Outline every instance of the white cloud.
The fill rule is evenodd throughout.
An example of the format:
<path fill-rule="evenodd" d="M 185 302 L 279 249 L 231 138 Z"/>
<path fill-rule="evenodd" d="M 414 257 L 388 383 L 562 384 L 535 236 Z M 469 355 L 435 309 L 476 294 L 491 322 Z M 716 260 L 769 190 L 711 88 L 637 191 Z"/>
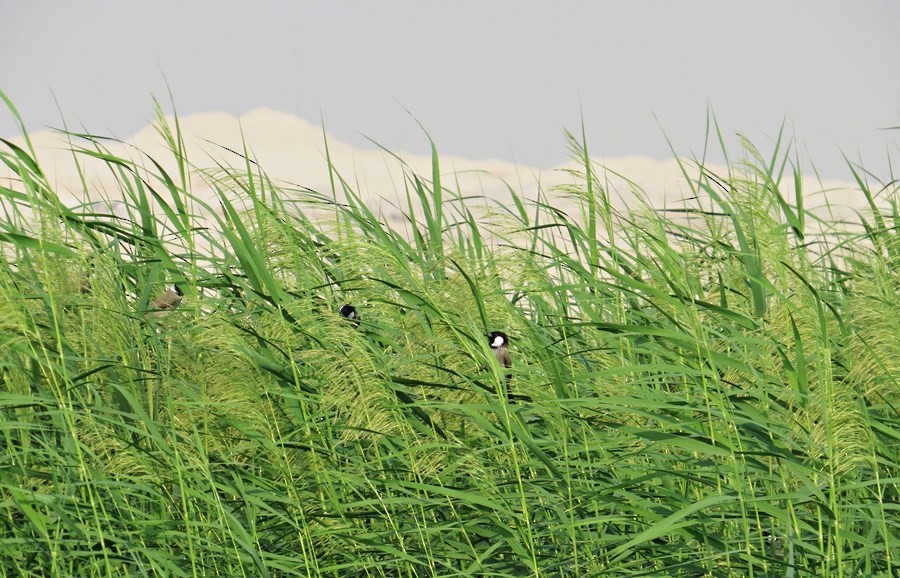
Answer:
<path fill-rule="evenodd" d="M 331 195 L 323 130 L 294 115 L 267 109 L 256 109 L 238 118 L 224 113 L 193 114 L 178 119 L 190 162 L 201 168 L 213 168 L 220 164 L 243 169 L 243 160 L 223 147 L 242 153 L 246 144 L 248 153 L 276 183 L 292 183 Z M 466 196 L 483 196 L 493 199 L 506 199 L 508 185 L 527 199 L 535 199 L 539 187 L 546 193 L 558 185 L 575 183 L 575 179 L 565 169 L 580 170 L 574 161 L 548 171 L 497 160 L 478 160 L 459 157 L 440 156 L 443 185 Z M 62 135 L 50 131 L 31 134 L 41 166 L 51 183 L 65 204 L 120 198 L 119 187 L 106 163 L 81 157 L 87 188 L 83 185 L 67 143 Z M 400 163 L 386 151 L 357 148 L 328 136 L 328 149 L 333 165 L 370 206 L 382 205 L 387 216 L 397 215 L 383 200 L 405 206 L 404 176 Z M 597 164 L 611 170 L 600 177 L 613 189 L 613 203 L 622 206 L 631 186 L 613 173 L 627 177 L 642 189 L 654 207 L 672 206 L 691 195 L 691 189 L 676 159 L 659 160 L 637 156 L 594 160 Z M 174 158 L 154 126 L 149 125 L 123 143 L 103 142 L 113 155 L 134 159 L 149 168 L 153 166 L 138 151 L 155 159 L 174 177 L 178 175 Z M 864 197 L 848 183 L 834 182 L 819 183 L 806 177 L 804 187 L 807 192 L 833 189 L 827 196 L 832 204 L 856 208 L 865 207 Z M 394 151 L 415 173 L 427 179 L 431 177 L 431 157 Z M 212 201 L 214 194 L 201 177 L 194 175 L 191 181 L 192 192 L 200 198 Z M 788 198 L 793 198 L 793 180 L 788 178 L 783 189 Z M 552 198 L 562 206 L 572 202 L 557 193 Z M 725 167 L 707 167 L 719 174 L 725 174 Z M 168 118 L 169 125 L 174 127 L 174 118 Z M 87 146 L 76 140 L 75 145 Z"/>

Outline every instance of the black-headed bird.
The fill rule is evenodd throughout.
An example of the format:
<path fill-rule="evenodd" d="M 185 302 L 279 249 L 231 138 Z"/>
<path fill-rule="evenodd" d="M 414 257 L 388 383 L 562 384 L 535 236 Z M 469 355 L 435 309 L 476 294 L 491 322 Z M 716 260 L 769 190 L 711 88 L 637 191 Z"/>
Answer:
<path fill-rule="evenodd" d="M 500 366 L 507 369 L 511 367 L 511 359 L 509 349 L 509 338 L 505 333 L 498 331 L 494 331 L 488 335 L 489 343 L 492 350 Z M 512 377 L 512 373 L 506 373 L 506 388 L 508 400 L 514 402 L 515 398 L 510 389 L 510 385 Z"/>
<path fill-rule="evenodd" d="M 349 304 L 344 304 L 339 310 L 340 315 L 345 318 L 357 325 L 360 323 L 360 316 L 355 307 Z"/>

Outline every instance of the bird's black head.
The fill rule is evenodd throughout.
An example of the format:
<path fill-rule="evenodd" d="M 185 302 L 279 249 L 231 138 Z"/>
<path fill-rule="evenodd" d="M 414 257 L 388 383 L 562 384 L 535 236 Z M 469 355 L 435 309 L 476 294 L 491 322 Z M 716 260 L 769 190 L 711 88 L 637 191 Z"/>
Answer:
<path fill-rule="evenodd" d="M 339 310 L 340 315 L 350 320 L 359 321 L 359 315 L 354 306 L 348 304 L 344 304 Z"/>
<path fill-rule="evenodd" d="M 173 283 L 172 287 L 170 288 L 179 296 L 183 296 L 183 292 L 182 291 L 177 284 Z"/>
<path fill-rule="evenodd" d="M 493 331 L 488 336 L 489 344 L 492 349 L 497 349 L 501 347 L 507 347 L 509 342 L 508 337 L 505 333 L 497 331 Z"/>

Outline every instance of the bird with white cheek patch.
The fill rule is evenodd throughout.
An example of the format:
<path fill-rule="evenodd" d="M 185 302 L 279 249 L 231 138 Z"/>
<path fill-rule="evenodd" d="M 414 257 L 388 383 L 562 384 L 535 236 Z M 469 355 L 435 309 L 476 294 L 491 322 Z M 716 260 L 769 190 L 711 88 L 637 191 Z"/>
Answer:
<path fill-rule="evenodd" d="M 357 324 L 360 322 L 360 316 L 355 307 L 349 304 L 344 304 L 339 310 L 339 314 L 343 317 Z"/>
<path fill-rule="evenodd" d="M 508 348 L 509 342 L 508 336 L 504 333 L 499 331 L 494 331 L 488 335 L 489 343 L 492 350 L 499 364 L 504 368 L 511 368 L 511 360 L 510 353 Z M 515 403 L 515 397 L 510 390 L 510 386 L 512 375 L 511 373 L 506 373 L 506 386 L 508 401 Z"/>
<path fill-rule="evenodd" d="M 150 315 L 155 318 L 158 318 L 166 315 L 178 307 L 181 303 L 183 299 L 183 291 L 175 283 L 163 294 L 155 299 L 151 304 L 151 310 Z"/>

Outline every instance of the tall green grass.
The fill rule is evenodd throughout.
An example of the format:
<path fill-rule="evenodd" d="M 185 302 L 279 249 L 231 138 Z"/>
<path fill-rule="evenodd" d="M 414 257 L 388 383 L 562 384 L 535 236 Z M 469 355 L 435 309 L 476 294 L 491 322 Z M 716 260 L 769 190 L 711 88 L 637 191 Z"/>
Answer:
<path fill-rule="evenodd" d="M 853 229 L 819 218 L 802 204 L 805 184 L 780 141 L 768 160 L 749 144 L 724 176 L 685 165 L 697 194 L 678 211 L 653 210 L 638 192 L 630 211 L 613 210 L 602 167 L 592 164 L 583 139 L 571 139 L 573 157 L 581 160 L 578 185 L 525 198 L 510 187 L 508 204 L 453 190 L 435 149 L 430 176 L 405 170 L 406 223 L 396 229 L 352 187 L 341 167 L 331 166 L 334 192 L 277 186 L 244 150 L 242 166 L 201 169 L 189 164 L 178 124 L 157 123 L 173 159 L 115 157 L 98 136 L 68 133 L 74 160 L 103 160 L 127 202 L 126 215 L 62 205 L 32 151 L 4 141 L 0 159 L 16 176 L 0 189 L 0 238 L 6 259 L 0 262 L 0 435 L 6 448 L 0 466 L 0 565 L 7 576 L 894 576 L 898 575 L 898 404 L 900 400 L 896 184 L 873 192 L 860 169 L 853 169 L 872 206 Z M 514 405 L 506 401 L 505 370 L 495 364 L 484 334 L 499 329 L 512 335 Z M 165 318 L 147 318 L 148 302 L 174 280 L 186 290 L 183 306 Z M 212 207 L 192 193 L 187 183 L 201 173 L 218 194 Z M 336 314 L 342 303 L 354 303 L 363 317 L 358 327 Z M 577 215 L 559 209 L 561 195 L 577 201 Z"/>

